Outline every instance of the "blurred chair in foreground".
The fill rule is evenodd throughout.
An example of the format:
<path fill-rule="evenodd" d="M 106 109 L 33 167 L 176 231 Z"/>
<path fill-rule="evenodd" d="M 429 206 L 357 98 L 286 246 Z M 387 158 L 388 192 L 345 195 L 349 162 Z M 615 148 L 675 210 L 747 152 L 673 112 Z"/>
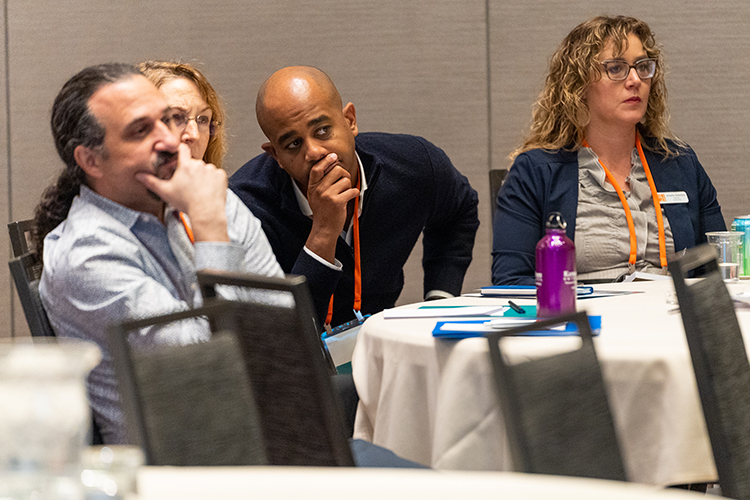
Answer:
<path fill-rule="evenodd" d="M 588 320 L 585 313 L 577 313 L 487 335 L 498 394 L 515 469 L 521 472 L 585 477 L 626 481 L 627 479 Z M 575 322 L 581 337 L 581 347 L 575 350 L 514 365 L 506 363 L 501 345 L 503 337 L 549 328 L 566 322 Z"/>
<path fill-rule="evenodd" d="M 317 347 L 327 366 L 329 375 L 342 406 L 340 411 L 344 414 L 345 436 L 350 438 L 353 434 L 354 422 L 359 399 L 351 374 L 336 375 L 336 367 L 325 343 L 321 338 L 322 329 L 317 323 L 313 302 L 304 276 L 289 276 L 280 279 L 242 273 L 233 273 L 209 270 L 198 272 L 198 280 L 204 300 L 209 301 L 217 296 L 216 286 L 232 286 L 238 288 L 238 296 L 244 301 L 267 302 L 275 294 L 284 293 L 291 298 L 290 308 L 281 310 L 275 319 L 255 326 L 264 329 L 266 335 L 282 335 L 291 329 Z"/>
<path fill-rule="evenodd" d="M 197 273 L 198 282 L 204 301 L 208 303 L 217 297 L 216 286 L 233 287 L 237 289 L 238 300 L 250 303 L 271 305 L 278 311 L 277 317 L 278 322 L 266 322 L 258 326 L 269 329 L 269 334 L 279 330 L 285 331 L 291 329 L 308 342 L 318 347 L 331 375 L 337 372 L 320 334 L 322 330 L 317 323 L 313 302 L 304 276 L 296 276 L 290 275 L 283 278 L 270 277 L 243 273 L 236 273 L 212 270 L 202 270 Z"/>
<path fill-rule="evenodd" d="M 240 329 L 240 339 L 261 414 L 274 411 L 276 418 L 265 421 L 268 433 L 284 435 L 294 429 L 310 427 L 309 414 L 314 414 L 325 421 L 326 427 L 314 432 L 328 435 L 331 442 L 341 444 L 340 438 L 351 438 L 358 399 L 351 374 L 338 374 L 321 337 L 312 299 L 304 276 L 289 276 L 282 278 L 205 270 L 198 272 L 198 281 L 207 304 L 216 296 L 215 290 L 217 286 L 237 287 L 236 294 L 255 312 L 243 318 L 247 321 Z M 424 466 L 399 457 L 389 450 L 362 440 L 349 440 L 349 445 L 357 466 L 374 467 L 423 468 Z M 338 452 L 338 465 L 344 465 L 344 452 Z M 272 463 L 287 463 L 283 457 L 271 458 Z M 299 439 L 291 435 L 289 441 Z"/>
<path fill-rule="evenodd" d="M 687 250 L 683 256 L 668 265 L 673 279 L 688 343 L 723 496 L 738 499 L 750 499 L 750 364 L 732 299 L 722 278 L 717 262 L 715 249 L 707 244 Z M 703 278 L 690 283 L 686 281 L 689 272 L 702 267 L 704 271 Z"/>
<path fill-rule="evenodd" d="M 262 465 L 267 463 L 256 407 L 237 340 L 233 334 L 218 334 L 206 342 L 182 346 L 178 345 L 161 346 L 143 351 L 131 349 L 127 337 L 132 330 L 122 326 L 115 326 L 111 330 L 112 353 L 118 375 L 118 386 L 131 441 L 140 445 L 144 451 L 148 465 L 195 466 L 220 465 L 232 466 L 249 465 Z M 163 317 L 152 324 L 172 322 L 173 317 Z"/>
<path fill-rule="evenodd" d="M 142 446 L 149 464 L 194 463 L 199 458 L 203 465 L 244 465 L 250 450 L 262 436 L 263 454 L 271 465 L 353 466 L 354 462 L 344 432 L 324 361 L 313 339 L 301 336 L 298 329 L 291 327 L 282 334 L 269 332 L 270 324 L 288 324 L 289 308 L 265 304 L 228 301 L 216 301 L 201 308 L 123 324 L 110 329 L 110 339 L 128 429 L 133 434 L 131 441 Z M 185 352 L 185 359 L 192 358 L 194 362 L 184 361 L 173 369 L 173 363 L 154 362 L 149 352 L 137 353 L 130 346 L 128 336 L 142 329 L 196 316 L 207 317 L 214 337 L 231 335 L 236 341 L 233 347 L 224 346 L 223 355 L 234 348 L 232 356 L 242 359 L 242 374 L 236 368 L 223 374 L 217 365 L 203 367 L 202 374 L 190 377 L 191 383 L 185 383 L 187 375 L 183 373 L 200 367 L 201 345 L 168 348 Z M 174 441 L 182 442 L 183 449 L 198 450 L 203 446 L 210 446 L 211 450 L 194 452 L 193 457 L 178 458 L 183 453 Z M 259 435 L 251 432 L 254 427 L 251 399 L 257 408 Z M 235 397 L 222 393 L 218 387 L 232 386 Z M 204 377 L 208 382 L 202 388 L 190 387 Z M 137 367 L 144 360 L 151 368 L 146 371 Z M 230 455 L 221 450 L 226 446 L 236 448 Z M 165 394 L 174 393 L 169 399 L 173 404 L 164 404 Z M 220 376 L 223 381 L 208 381 Z M 164 455 L 159 455 L 158 449 L 166 450 Z"/>

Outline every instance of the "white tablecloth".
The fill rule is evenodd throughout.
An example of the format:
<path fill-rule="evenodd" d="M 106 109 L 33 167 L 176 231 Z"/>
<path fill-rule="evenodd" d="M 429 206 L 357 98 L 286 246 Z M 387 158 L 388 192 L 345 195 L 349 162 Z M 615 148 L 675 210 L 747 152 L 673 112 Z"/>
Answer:
<path fill-rule="evenodd" d="M 507 500 L 600 500 L 686 500 L 702 498 L 693 493 L 673 490 L 658 490 L 653 487 L 619 482 L 511 473 L 453 472 L 448 473 L 413 469 L 376 469 L 289 467 L 208 467 L 204 468 L 182 467 L 143 467 L 138 474 L 138 496 L 127 500 L 194 500 L 217 499 L 296 500 L 302 498 L 309 500 L 353 499 L 362 500 L 404 500 L 427 499 L 436 500 L 453 499 L 494 500 L 500 498 Z"/>
<path fill-rule="evenodd" d="M 436 319 L 384 319 L 382 312 L 367 320 L 361 329 L 353 360 L 353 375 L 361 399 L 355 426 L 355 436 L 386 447 L 406 458 L 440 469 L 467 470 L 511 470 L 511 464 L 501 415 L 492 381 L 486 339 L 436 340 L 431 335 Z M 715 481 L 717 477 L 680 315 L 666 299 L 674 300 L 671 281 L 602 285 L 600 289 L 625 289 L 646 292 L 622 296 L 579 300 L 577 308 L 602 317 L 602 331 L 595 341 L 629 477 L 632 481 L 658 485 Z M 540 357 L 572 348 L 581 339 L 571 338 L 534 337 L 504 339 L 504 348 L 513 361 Z M 507 300 L 460 296 L 440 305 L 476 305 L 505 304 Z M 743 331 L 750 332 L 750 310 L 737 311 Z M 519 305 L 534 304 L 534 300 L 518 300 Z"/>

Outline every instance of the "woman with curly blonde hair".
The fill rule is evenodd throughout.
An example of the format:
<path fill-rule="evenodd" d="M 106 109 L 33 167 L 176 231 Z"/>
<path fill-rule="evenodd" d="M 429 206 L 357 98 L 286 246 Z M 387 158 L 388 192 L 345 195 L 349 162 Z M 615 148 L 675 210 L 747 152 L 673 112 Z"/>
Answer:
<path fill-rule="evenodd" d="M 182 110 L 186 118 L 181 138 L 190 148 L 193 157 L 214 164 L 218 169 L 222 167 L 227 148 L 226 139 L 226 132 L 223 126 L 225 119 L 225 111 L 217 94 L 203 74 L 195 67 L 187 63 L 159 61 L 152 60 L 139 64 L 138 69 L 165 95 L 170 106 Z"/>
<path fill-rule="evenodd" d="M 578 279 L 586 281 L 610 281 L 637 271 L 664 274 L 670 255 L 706 241 L 705 232 L 726 229 L 715 190 L 694 152 L 669 131 L 664 59 L 649 26 L 636 18 L 599 16 L 574 27 L 553 56 L 543 90 L 534 107 L 532 130 L 521 146 L 510 155 L 514 162 L 495 203 L 493 254 L 493 284 L 534 284 L 535 245 L 545 232 L 545 221 L 552 212 L 560 212 L 567 223 L 566 234 L 575 242 Z"/>

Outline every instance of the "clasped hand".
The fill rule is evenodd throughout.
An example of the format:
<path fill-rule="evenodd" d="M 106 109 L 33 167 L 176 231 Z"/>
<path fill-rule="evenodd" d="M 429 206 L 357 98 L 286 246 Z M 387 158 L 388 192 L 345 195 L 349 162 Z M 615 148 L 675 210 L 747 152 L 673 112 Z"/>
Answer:
<path fill-rule="evenodd" d="M 181 143 L 178 150 L 178 164 L 170 179 L 160 179 L 155 174 L 141 173 L 136 174 L 136 179 L 166 202 L 180 211 L 188 215 L 196 241 L 228 241 L 226 215 L 226 191 L 228 183 L 226 172 L 200 160 L 191 158 L 189 147 Z"/>
<path fill-rule="evenodd" d="M 347 217 L 347 206 L 349 202 L 359 195 L 359 190 L 353 185 L 350 173 L 339 163 L 336 153 L 331 153 L 314 165 L 310 171 L 308 183 L 307 198 L 313 213 L 313 225 L 314 229 L 333 232 L 337 236 L 343 230 Z"/>
<path fill-rule="evenodd" d="M 313 214 L 313 225 L 306 244 L 307 248 L 316 254 L 332 263 L 334 262 L 336 240 L 343 229 L 347 219 L 347 204 L 359 195 L 359 189 L 353 186 L 350 173 L 338 162 L 338 158 L 335 153 L 331 153 L 314 165 L 309 174 L 307 194 L 307 199 Z"/>

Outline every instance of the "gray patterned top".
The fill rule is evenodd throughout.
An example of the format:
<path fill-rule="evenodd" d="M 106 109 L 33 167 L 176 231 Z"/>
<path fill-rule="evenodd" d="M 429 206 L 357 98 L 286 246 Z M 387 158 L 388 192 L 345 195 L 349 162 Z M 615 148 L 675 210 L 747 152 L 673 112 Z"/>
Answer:
<path fill-rule="evenodd" d="M 622 204 L 613 186 L 606 181 L 606 174 L 599 162 L 597 156 L 591 148 L 581 148 L 578 153 L 579 175 L 579 190 L 575 234 L 577 279 L 613 279 L 628 271 L 628 262 L 630 251 L 630 240 L 626 217 Z M 633 148 L 631 155 L 632 168 L 628 179 L 630 190 L 624 192 L 633 217 L 637 243 L 636 270 L 649 273 L 661 274 L 658 240 L 658 229 L 654 204 L 645 172 L 640 160 L 637 149 Z M 674 243 L 668 218 L 663 214 L 667 255 L 674 254 Z"/>

